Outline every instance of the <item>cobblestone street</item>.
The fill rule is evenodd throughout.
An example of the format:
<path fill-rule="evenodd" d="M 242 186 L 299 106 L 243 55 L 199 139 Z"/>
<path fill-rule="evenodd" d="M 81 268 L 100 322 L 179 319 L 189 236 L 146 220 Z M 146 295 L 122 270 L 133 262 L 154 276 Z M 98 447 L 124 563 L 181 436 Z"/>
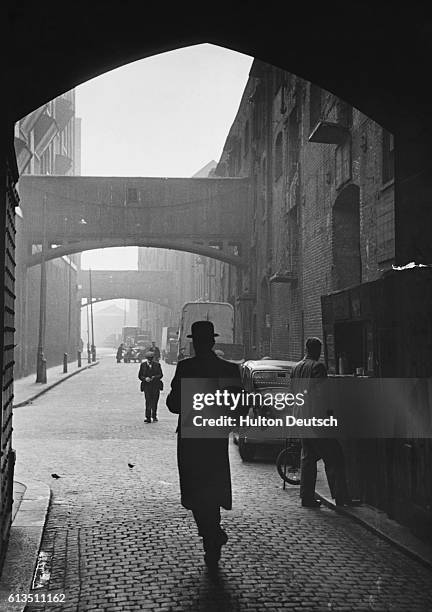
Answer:
<path fill-rule="evenodd" d="M 164 403 L 175 367 L 162 363 L 165 387 L 159 403 L 159 423 L 144 424 L 143 397 L 139 391 L 138 364 L 116 364 L 114 356 L 104 356 L 99 365 L 69 379 L 29 405 L 15 409 L 13 443 L 17 453 L 16 480 L 37 479 L 51 485 L 52 499 L 41 550 L 48 554 L 51 575 L 47 588 L 50 593 L 66 593 L 65 603 L 47 605 L 45 609 L 115 611 L 126 610 L 222 610 L 360 610 L 423 611 L 432 609 L 432 576 L 429 570 L 352 521 L 328 509 L 310 510 L 300 508 L 297 487 L 283 489 L 273 462 L 242 463 L 235 446 L 230 444 L 233 487 L 233 511 L 223 513 L 223 525 L 230 538 L 223 551 L 219 584 L 210 582 L 203 561 L 202 549 L 191 514 L 180 506 L 175 447 L 176 416 L 169 413 Z M 27 609 L 42 610 L 40 604 Z"/>

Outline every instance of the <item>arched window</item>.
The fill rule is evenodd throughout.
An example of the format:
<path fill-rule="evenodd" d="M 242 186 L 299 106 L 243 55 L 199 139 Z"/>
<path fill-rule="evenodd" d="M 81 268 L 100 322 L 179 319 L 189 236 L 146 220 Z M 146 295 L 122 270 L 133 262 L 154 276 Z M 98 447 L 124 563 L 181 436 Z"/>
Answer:
<path fill-rule="evenodd" d="M 249 131 L 249 121 L 246 121 L 244 132 L 244 155 L 247 156 L 249 152 L 249 138 L 250 140 Z"/>
<path fill-rule="evenodd" d="M 382 181 L 384 184 L 394 179 L 394 139 L 393 135 L 384 129 L 382 131 Z"/>
<path fill-rule="evenodd" d="M 276 138 L 275 145 L 274 170 L 275 180 L 278 180 L 282 174 L 283 166 L 283 139 L 282 132 L 279 132 Z"/>

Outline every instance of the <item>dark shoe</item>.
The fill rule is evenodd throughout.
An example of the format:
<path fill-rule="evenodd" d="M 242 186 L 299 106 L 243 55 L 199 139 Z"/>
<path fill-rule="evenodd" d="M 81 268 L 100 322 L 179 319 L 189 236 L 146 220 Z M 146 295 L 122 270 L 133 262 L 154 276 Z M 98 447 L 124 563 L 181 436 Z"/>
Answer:
<path fill-rule="evenodd" d="M 319 500 L 303 500 L 303 498 L 301 503 L 302 507 L 313 508 L 319 508 L 321 505 L 321 501 Z"/>
<path fill-rule="evenodd" d="M 145 419 L 144 422 L 147 423 L 151 423 L 151 419 Z"/>
<path fill-rule="evenodd" d="M 157 416 L 156 418 L 155 416 L 153 419 L 153 422 L 157 422 L 158 420 Z"/>
<path fill-rule="evenodd" d="M 221 555 L 221 545 L 213 543 L 211 546 L 205 546 L 205 551 L 204 560 L 207 567 L 209 571 L 214 572 L 218 570 L 218 563 L 220 559 Z"/>
<path fill-rule="evenodd" d="M 204 560 L 208 570 L 209 574 L 214 576 L 218 574 L 219 568 L 218 563 L 219 559 L 210 555 L 207 552 L 204 556 Z"/>
<path fill-rule="evenodd" d="M 212 538 L 203 538 L 203 545 L 205 553 L 204 558 L 205 563 L 210 572 L 217 572 L 218 568 L 218 564 L 221 556 L 221 550 L 222 546 L 226 544 L 228 540 L 228 536 L 225 531 L 221 528 L 217 536 Z"/>

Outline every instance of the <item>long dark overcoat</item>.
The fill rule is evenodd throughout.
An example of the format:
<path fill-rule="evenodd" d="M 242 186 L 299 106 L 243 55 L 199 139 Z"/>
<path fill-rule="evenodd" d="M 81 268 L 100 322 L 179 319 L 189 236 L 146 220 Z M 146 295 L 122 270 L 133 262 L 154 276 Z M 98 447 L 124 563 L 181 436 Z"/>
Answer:
<path fill-rule="evenodd" d="M 232 498 L 230 468 L 228 453 L 228 438 L 181 438 L 181 380 L 187 378 L 225 378 L 236 379 L 240 391 L 239 369 L 237 365 L 219 358 L 211 351 L 205 358 L 199 357 L 188 358 L 179 362 L 171 386 L 171 391 L 167 399 L 167 406 L 170 411 L 179 415 L 177 434 L 177 454 L 180 482 L 181 502 L 184 507 L 190 509 L 201 506 L 203 502 L 218 505 L 228 510 L 232 508 Z"/>

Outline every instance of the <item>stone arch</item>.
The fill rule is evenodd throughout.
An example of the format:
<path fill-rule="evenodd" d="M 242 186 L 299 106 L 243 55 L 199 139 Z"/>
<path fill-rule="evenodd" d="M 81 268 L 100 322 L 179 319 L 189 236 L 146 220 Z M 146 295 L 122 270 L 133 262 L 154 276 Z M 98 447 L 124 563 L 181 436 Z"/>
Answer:
<path fill-rule="evenodd" d="M 149 299 L 142 299 L 141 297 L 131 296 L 128 295 L 123 298 L 119 298 L 118 296 L 99 298 L 93 300 L 93 304 L 96 304 L 108 301 L 120 299 L 136 300 L 139 301 L 148 302 L 173 310 L 174 306 L 171 302 L 167 303 L 163 303 L 155 299 L 147 298 Z M 80 305 L 84 309 L 87 305 L 87 301 L 82 301 Z M 88 298 L 82 297 L 81 300 L 85 300 Z"/>
<path fill-rule="evenodd" d="M 246 262 L 241 256 L 229 254 L 223 251 L 208 245 L 177 242 L 172 240 L 154 239 L 140 239 L 136 237 L 127 240 L 121 239 L 108 239 L 93 241 L 86 241 L 70 243 L 53 248 L 48 249 L 45 256 L 46 261 L 67 255 L 105 248 L 128 246 L 164 248 L 197 254 L 228 263 L 234 266 L 242 267 L 246 266 Z M 29 267 L 37 265 L 41 263 L 41 254 L 38 252 L 29 257 L 27 261 L 27 266 Z"/>

